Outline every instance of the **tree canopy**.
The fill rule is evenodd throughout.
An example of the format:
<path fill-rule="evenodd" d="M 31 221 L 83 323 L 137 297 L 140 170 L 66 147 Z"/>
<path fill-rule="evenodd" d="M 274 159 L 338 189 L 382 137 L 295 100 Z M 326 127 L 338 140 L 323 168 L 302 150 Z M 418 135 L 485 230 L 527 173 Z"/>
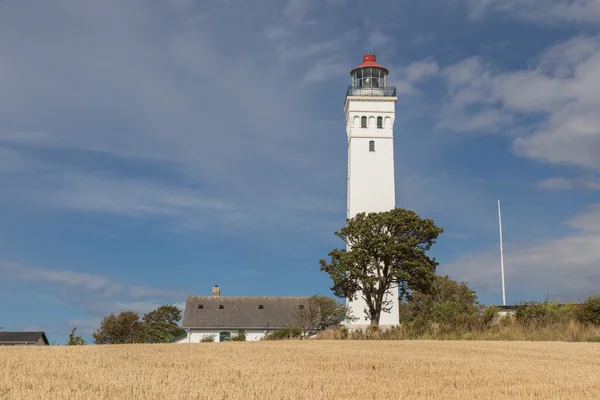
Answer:
<path fill-rule="evenodd" d="M 186 331 L 177 324 L 181 318 L 181 310 L 173 305 L 164 305 L 144 315 L 143 320 L 145 327 L 145 342 L 150 343 L 167 343 L 170 339 L 182 335 Z"/>
<path fill-rule="evenodd" d="M 478 301 L 476 293 L 463 282 L 457 282 L 451 279 L 447 276 L 436 276 L 433 286 L 433 290 L 428 293 L 422 293 L 418 291 L 411 292 L 407 299 L 406 303 L 401 305 L 401 318 L 407 322 L 415 322 L 425 324 L 432 322 L 445 325 L 453 328 L 460 325 L 466 326 L 473 322 L 481 310 L 481 306 Z"/>
<path fill-rule="evenodd" d="M 133 311 L 125 311 L 116 315 L 112 313 L 102 320 L 100 328 L 92 334 L 95 344 L 115 344 L 144 343 L 143 325 L 140 320 L 138 313 Z"/>
<path fill-rule="evenodd" d="M 331 326 L 338 325 L 346 321 L 353 320 L 348 307 L 344 304 L 340 303 L 334 299 L 323 295 L 313 295 L 308 299 L 303 308 L 297 308 L 297 315 L 298 325 L 312 333 L 318 330 Z"/>
<path fill-rule="evenodd" d="M 166 343 L 172 338 L 185 333 L 184 329 L 177 325 L 181 317 L 181 312 L 176 306 L 170 305 L 163 305 L 147 313 L 141 318 L 137 312 L 131 311 L 125 311 L 118 314 L 119 315 L 111 314 L 104 318 L 99 329 L 92 334 L 95 344 L 114 344 L 137 343 Z"/>
<path fill-rule="evenodd" d="M 332 290 L 336 296 L 357 300 L 359 292 L 367 305 L 366 313 L 370 319 L 372 325 L 378 325 L 381 312 L 389 312 L 391 308 L 391 300 L 384 300 L 392 287 L 399 286 L 399 298 L 404 298 L 412 289 L 426 294 L 432 290 L 437 262 L 426 254 L 443 230 L 435 225 L 433 220 L 420 218 L 414 211 L 399 208 L 395 208 L 389 211 L 377 213 L 361 213 L 348 220 L 346 226 L 334 233 L 346 243 L 348 249 L 334 249 L 329 253 L 330 261 L 320 260 L 321 270 L 328 273 L 333 282 Z"/>
<path fill-rule="evenodd" d="M 69 335 L 69 340 L 67 344 L 68 345 L 84 345 L 85 343 L 84 339 L 80 336 L 77 336 L 75 335 L 76 327 L 74 327 Z"/>

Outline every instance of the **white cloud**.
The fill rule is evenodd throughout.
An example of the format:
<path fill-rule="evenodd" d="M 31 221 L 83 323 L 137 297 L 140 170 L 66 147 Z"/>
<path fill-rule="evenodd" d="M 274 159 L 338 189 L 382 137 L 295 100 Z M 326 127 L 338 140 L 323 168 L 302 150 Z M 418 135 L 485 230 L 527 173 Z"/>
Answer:
<path fill-rule="evenodd" d="M 417 35 L 412 41 L 412 43 L 416 45 L 432 41 L 435 39 L 435 35 L 432 33 L 424 33 Z"/>
<path fill-rule="evenodd" d="M 7 274 L 17 279 L 27 281 L 36 281 L 50 284 L 67 286 L 78 287 L 105 297 L 109 297 L 118 295 L 122 293 L 123 287 L 106 277 L 94 274 L 64 270 L 36 268 L 21 264 L 4 261 L 0 261 L 0 268 Z"/>
<path fill-rule="evenodd" d="M 492 12 L 502 12 L 514 15 L 525 20 L 536 21 L 547 23 L 562 23 L 566 22 L 577 23 L 587 23 L 596 24 L 600 23 L 600 2 L 597 0 L 548 0 L 544 1 L 534 0 L 468 0 L 470 5 L 470 16 L 474 19 L 479 19 Z"/>
<path fill-rule="evenodd" d="M 136 298 L 144 297 L 145 298 L 159 297 L 164 298 L 180 298 L 185 297 L 186 293 L 180 292 L 155 288 L 144 286 L 131 286 L 129 288 L 131 297 Z"/>
<path fill-rule="evenodd" d="M 287 18 L 296 24 L 303 24 L 312 23 L 312 21 L 307 18 L 310 11 L 313 5 L 311 0 L 288 0 L 282 12 L 283 16 Z"/>
<path fill-rule="evenodd" d="M 595 204 L 584 212 L 567 221 L 567 225 L 578 230 L 575 234 L 558 239 L 539 240 L 521 244 L 506 243 L 504 251 L 507 295 L 509 302 L 527 301 L 532 300 L 531 296 L 549 295 L 567 301 L 583 299 L 588 295 L 597 291 L 600 284 L 600 246 L 600 204 Z M 440 273 L 449 274 L 452 278 L 465 281 L 474 287 L 476 291 L 483 290 L 499 293 L 500 289 L 500 274 L 499 251 L 494 250 L 475 254 L 464 255 L 450 264 L 440 266 Z"/>
<path fill-rule="evenodd" d="M 81 331 L 90 333 L 99 327 L 101 318 L 109 314 L 132 310 L 141 313 L 145 313 L 165 304 L 174 304 L 180 307 L 185 303 L 173 301 L 185 299 L 186 294 L 182 291 L 168 290 L 141 285 L 135 285 L 129 286 L 115 281 L 105 276 L 62 269 L 39 268 L 12 262 L 0 261 L 0 270 L 6 282 L 35 282 L 42 286 L 35 289 L 39 293 L 52 293 L 60 302 L 88 313 L 89 317 L 68 320 L 68 326 L 76 325 Z"/>
<path fill-rule="evenodd" d="M 374 30 L 376 31 L 371 32 L 368 37 L 368 44 L 369 48 L 377 49 L 380 48 L 384 47 L 389 43 L 390 39 L 391 38 L 387 35 L 386 35 L 379 30 Z"/>
<path fill-rule="evenodd" d="M 442 75 L 446 83 L 448 91 L 448 98 L 442 106 L 436 128 L 442 129 L 446 128 L 466 132 L 486 130 L 497 131 L 511 122 L 511 116 L 501 110 L 491 108 L 487 103 L 491 97 L 491 75 L 479 57 L 472 57 L 444 69 Z M 475 108 L 476 112 L 471 111 Z"/>
<path fill-rule="evenodd" d="M 309 70 L 304 77 L 305 82 L 314 83 L 330 80 L 334 77 L 342 75 L 347 75 L 349 70 L 351 69 L 350 65 L 351 64 L 344 60 L 336 58 L 327 58 L 323 59 L 319 59 Z"/>
<path fill-rule="evenodd" d="M 586 181 L 582 182 L 583 187 L 587 188 L 587 189 L 596 191 L 600 191 L 600 181 L 596 180 L 592 180 L 594 181 Z"/>
<path fill-rule="evenodd" d="M 552 190 L 562 190 L 571 189 L 573 186 L 573 181 L 570 179 L 562 178 L 551 178 L 540 181 L 537 183 L 537 187 L 541 189 Z"/>
<path fill-rule="evenodd" d="M 439 75 L 440 71 L 438 63 L 432 58 L 427 58 L 423 60 L 412 62 L 406 66 L 396 67 L 390 68 L 390 75 L 388 79 L 388 85 L 396 86 L 398 95 L 414 95 L 420 93 L 416 86 L 418 84 L 429 80 Z"/>
<path fill-rule="evenodd" d="M 287 42 L 282 42 L 278 48 L 280 59 L 288 61 L 301 59 L 309 57 L 315 57 L 324 53 L 326 53 L 328 57 L 339 55 L 341 49 L 342 49 L 350 43 L 356 41 L 358 34 L 357 29 L 351 29 L 342 35 L 328 39 L 315 41 L 307 43 L 288 45 Z"/>
<path fill-rule="evenodd" d="M 412 62 L 405 70 L 405 75 L 407 80 L 412 83 L 421 82 L 435 76 L 439 73 L 439 66 L 435 60 L 429 58 L 424 60 L 416 62 Z"/>
<path fill-rule="evenodd" d="M 29 158 L 22 155 L 22 153 L 11 149 L 5 148 L 0 147 L 0 173 L 12 173 L 26 171 L 30 170 L 34 161 Z"/>
<path fill-rule="evenodd" d="M 589 207 L 585 212 L 574 217 L 567 221 L 567 225 L 573 228 L 588 232 L 600 233 L 600 204 L 596 204 Z"/>
<path fill-rule="evenodd" d="M 557 177 L 555 178 L 550 178 L 537 182 L 536 186 L 540 189 L 549 190 L 556 190 L 583 189 L 591 190 L 593 191 L 600 190 L 600 181 L 594 178 L 588 178 L 584 177 L 572 178 Z"/>
<path fill-rule="evenodd" d="M 272 223 L 305 220 L 307 213 L 322 213 L 316 206 L 311 210 L 294 200 L 305 194 L 317 203 L 330 202 L 333 191 L 322 171 L 332 171 L 339 161 L 333 158 L 322 134 L 325 124 L 316 128 L 307 116 L 313 111 L 314 99 L 308 97 L 303 77 L 314 82 L 330 74 L 347 74 L 350 64 L 344 64 L 343 50 L 358 38 L 358 28 L 336 37 L 318 35 L 314 42 L 295 35 L 300 28 L 288 23 L 264 30 L 265 13 L 249 13 L 247 24 L 257 26 L 247 39 L 262 42 L 253 52 L 237 40 L 227 24 L 228 14 L 216 14 L 201 24 L 189 24 L 189 9 L 160 2 L 135 2 L 79 0 L 59 0 L 59 6 L 36 0 L 3 3 L 0 15 L 0 46 L 7 49 L 3 54 L 0 89 L 0 185 L 12 188 L 0 194 L 3 205 L 24 202 L 77 211 L 169 219 L 168 227 L 242 226 L 243 221 L 269 218 Z M 128 175 L 127 166 L 118 171 L 112 164 L 115 159 L 125 165 L 141 163 L 160 173 L 146 173 L 143 178 Z M 19 28 L 25 19 L 41 34 L 31 37 Z M 78 156 L 75 162 L 50 159 L 58 153 Z M 278 49 L 264 45 L 266 34 L 279 46 L 281 59 L 273 55 Z M 281 16 L 281 7 L 265 8 L 270 17 Z M 87 154 L 109 160 L 87 165 Z M 163 166 L 176 175 L 176 179 L 162 178 Z M 287 11 L 303 14 L 300 2 Z M 256 230 L 266 226 L 262 222 L 246 224 Z M 306 176 L 317 177 L 305 183 L 298 184 Z M 11 45 L 22 40 L 28 47 Z M 334 58 L 315 61 L 326 54 Z"/>
<path fill-rule="evenodd" d="M 140 314 L 145 314 L 164 304 L 158 302 L 152 301 L 135 301 L 133 302 L 117 302 L 113 305 L 112 303 L 111 306 L 114 306 L 114 313 L 118 313 L 128 311 L 132 311 L 136 312 Z"/>
<path fill-rule="evenodd" d="M 437 127 L 463 131 L 488 132 L 515 132 L 515 128 L 520 128 L 522 132 L 513 142 L 513 150 L 520 155 L 549 163 L 570 164 L 592 169 L 600 169 L 600 118 L 596 111 L 600 104 L 599 98 L 596 94 L 600 89 L 600 81 L 596 78 L 600 72 L 600 37 L 577 38 L 550 48 L 539 56 L 537 68 L 505 73 L 497 72 L 478 57 L 471 58 L 443 70 L 443 74 L 448 90 L 448 95 L 442 109 Z M 535 122 L 527 124 L 523 122 L 522 117 L 534 117 Z"/>
<path fill-rule="evenodd" d="M 292 34 L 290 30 L 283 28 L 270 26 L 265 28 L 264 34 L 268 39 L 273 40 L 279 40 L 292 36 Z"/>
<path fill-rule="evenodd" d="M 204 211 L 212 213 L 236 213 L 236 206 L 223 200 L 211 198 L 202 191 L 158 184 L 148 181 L 110 177 L 73 175 L 59 176 L 57 181 L 63 181 L 61 189 L 51 194 L 47 201 L 61 207 L 74 210 L 120 214 L 135 216 L 158 216 L 162 215 L 186 217 Z"/>

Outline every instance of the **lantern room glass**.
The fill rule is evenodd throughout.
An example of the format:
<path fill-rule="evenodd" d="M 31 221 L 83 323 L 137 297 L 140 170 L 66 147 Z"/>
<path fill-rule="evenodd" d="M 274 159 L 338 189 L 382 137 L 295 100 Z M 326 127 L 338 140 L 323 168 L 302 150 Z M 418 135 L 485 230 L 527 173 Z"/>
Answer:
<path fill-rule="evenodd" d="M 356 89 L 384 89 L 386 86 L 386 72 L 383 68 L 365 67 L 363 68 L 358 68 L 353 74 L 353 87 L 356 91 Z"/>

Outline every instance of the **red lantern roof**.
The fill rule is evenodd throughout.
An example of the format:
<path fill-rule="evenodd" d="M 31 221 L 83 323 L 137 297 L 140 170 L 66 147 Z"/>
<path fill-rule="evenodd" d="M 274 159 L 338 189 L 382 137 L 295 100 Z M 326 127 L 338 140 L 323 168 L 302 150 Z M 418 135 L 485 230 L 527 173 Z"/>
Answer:
<path fill-rule="evenodd" d="M 374 67 L 383 69 L 385 71 L 386 75 L 389 74 L 389 70 L 378 63 L 376 61 L 376 55 L 374 54 L 367 54 L 363 55 L 363 62 L 359 65 L 351 70 L 350 73 L 352 75 L 354 71 L 360 68 L 370 67 Z"/>

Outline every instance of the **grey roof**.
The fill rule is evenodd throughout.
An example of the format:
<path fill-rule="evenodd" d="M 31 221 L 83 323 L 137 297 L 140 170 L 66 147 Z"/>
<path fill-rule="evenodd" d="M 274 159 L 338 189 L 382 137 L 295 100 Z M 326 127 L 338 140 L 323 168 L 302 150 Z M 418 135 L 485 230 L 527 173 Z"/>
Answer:
<path fill-rule="evenodd" d="M 49 344 L 48 340 L 44 332 L 0 332 L 0 343 L 6 343 L 4 344 L 14 343 L 37 342 L 41 336 L 47 345 Z"/>
<path fill-rule="evenodd" d="M 221 296 L 187 296 L 182 327 L 187 328 L 201 328 L 262 329 L 277 329 L 296 325 L 298 306 L 306 303 L 308 297 L 273 297 Z M 218 307 L 222 305 L 222 310 Z M 262 310 L 258 307 L 262 305 Z"/>

